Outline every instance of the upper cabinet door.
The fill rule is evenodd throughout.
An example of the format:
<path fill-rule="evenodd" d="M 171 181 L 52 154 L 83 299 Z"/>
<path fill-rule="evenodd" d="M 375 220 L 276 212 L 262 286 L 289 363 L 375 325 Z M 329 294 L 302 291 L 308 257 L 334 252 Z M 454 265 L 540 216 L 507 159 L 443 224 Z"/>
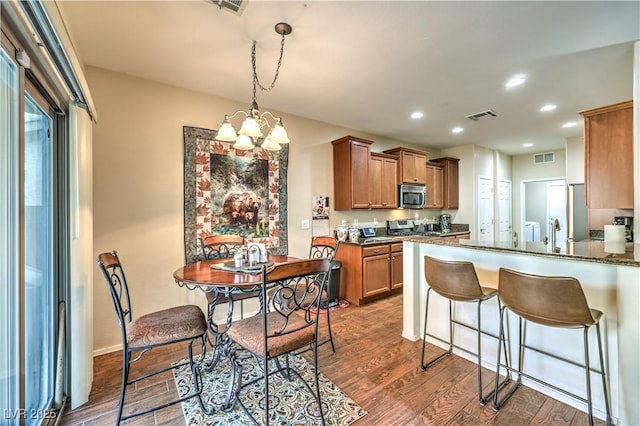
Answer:
<path fill-rule="evenodd" d="M 385 150 L 384 153 L 398 156 L 398 183 L 417 184 L 426 184 L 427 178 L 426 173 L 426 164 L 427 152 L 404 148 L 396 148 L 389 150 Z"/>
<path fill-rule="evenodd" d="M 370 207 L 370 196 L 369 192 L 370 182 L 370 146 L 374 142 L 350 136 L 346 136 L 333 142 L 334 196 L 334 206 L 335 210 L 346 210 Z"/>
<path fill-rule="evenodd" d="M 633 101 L 629 101 L 581 112 L 585 119 L 585 181 L 587 204 L 591 209 L 633 209 L 634 205 L 633 184 Z"/>
<path fill-rule="evenodd" d="M 447 157 L 430 160 L 439 163 L 443 165 L 443 209 L 459 209 L 459 159 Z"/>
<path fill-rule="evenodd" d="M 444 168 L 442 164 L 439 163 L 427 162 L 426 166 L 427 172 L 427 182 L 426 186 L 427 192 L 427 198 L 426 209 L 442 209 L 444 205 L 443 196 L 443 172 Z"/>

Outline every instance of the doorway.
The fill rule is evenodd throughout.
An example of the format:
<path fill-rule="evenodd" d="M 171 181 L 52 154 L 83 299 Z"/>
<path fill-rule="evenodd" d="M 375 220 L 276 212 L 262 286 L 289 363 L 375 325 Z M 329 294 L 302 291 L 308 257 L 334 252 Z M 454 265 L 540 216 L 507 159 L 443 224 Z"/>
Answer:
<path fill-rule="evenodd" d="M 56 379 L 61 384 L 66 373 L 62 365 L 56 365 L 56 359 L 61 353 L 58 338 L 59 325 L 64 322 L 58 310 L 64 295 L 64 281 L 61 269 L 69 254 L 64 249 L 67 235 L 65 231 L 67 198 L 62 193 L 62 184 L 65 178 L 60 161 L 63 144 L 59 132 L 66 124 L 65 118 L 60 114 L 53 95 L 47 91 L 32 68 L 26 68 L 15 59 L 20 45 L 10 32 L 3 27 L 0 50 L 0 191 L 3 208 L 0 214 L 0 236 L 2 247 L 0 259 L 0 344 L 3 352 L 0 358 L 0 407 L 4 408 L 2 425 L 43 425 L 61 405 L 54 401 Z"/>
<path fill-rule="evenodd" d="M 521 225 L 524 232 L 524 241 L 545 241 L 545 239 L 551 240 L 551 225 L 554 219 L 558 219 L 561 228 L 557 231 L 556 237 L 558 242 L 567 242 L 567 194 L 566 181 L 562 179 L 531 181 L 524 183 L 524 213 L 522 216 L 523 223 Z"/>

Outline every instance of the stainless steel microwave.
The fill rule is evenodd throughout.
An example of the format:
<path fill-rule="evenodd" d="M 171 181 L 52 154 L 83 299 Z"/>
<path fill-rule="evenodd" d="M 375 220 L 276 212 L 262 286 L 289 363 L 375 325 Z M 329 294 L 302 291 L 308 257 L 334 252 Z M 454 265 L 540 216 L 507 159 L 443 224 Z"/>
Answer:
<path fill-rule="evenodd" d="M 399 208 L 419 209 L 423 209 L 426 205 L 426 185 L 413 185 L 403 184 L 399 186 Z"/>

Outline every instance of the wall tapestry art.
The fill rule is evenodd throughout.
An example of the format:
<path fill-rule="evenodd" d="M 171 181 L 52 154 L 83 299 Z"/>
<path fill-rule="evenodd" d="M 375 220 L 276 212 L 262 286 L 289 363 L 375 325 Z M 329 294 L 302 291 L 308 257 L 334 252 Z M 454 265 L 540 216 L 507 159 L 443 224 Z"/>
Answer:
<path fill-rule="evenodd" d="M 184 155 L 184 238 L 186 262 L 191 263 L 203 259 L 200 239 L 207 235 L 236 234 L 244 236 L 246 241 L 266 244 L 271 254 L 288 255 L 287 234 L 287 187 L 288 145 L 283 145 L 281 150 L 276 152 L 264 150 L 258 147 L 251 151 L 235 150 L 232 143 L 215 140 L 215 130 L 183 126 Z"/>

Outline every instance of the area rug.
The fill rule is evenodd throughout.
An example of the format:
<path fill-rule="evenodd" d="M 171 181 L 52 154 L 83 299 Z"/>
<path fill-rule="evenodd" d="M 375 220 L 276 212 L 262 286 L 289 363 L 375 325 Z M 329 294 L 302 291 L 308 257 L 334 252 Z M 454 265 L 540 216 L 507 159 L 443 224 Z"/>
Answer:
<path fill-rule="evenodd" d="M 316 401 L 299 379 L 288 381 L 279 374 L 275 374 L 270 377 L 270 414 L 277 417 L 272 423 L 279 425 L 300 425 L 321 424 Z M 320 373 L 319 377 L 325 424 L 337 426 L 347 426 L 366 415 L 365 411 L 326 377 Z M 203 413 L 196 400 L 193 398 L 181 404 L 187 426 L 238 425 L 249 425 L 254 424 L 238 403 L 231 412 L 217 411 L 208 416 Z M 223 357 L 211 373 L 203 373 L 203 399 L 206 405 L 212 405 L 219 409 L 226 395 L 226 387 L 229 381 L 230 371 L 229 361 Z M 242 390 L 240 397 L 247 408 L 262 425 L 264 418 L 264 404 L 263 381 L 258 382 Z M 174 379 L 180 396 L 186 395 L 190 391 L 192 384 L 192 376 L 188 365 L 174 371 Z M 313 367 L 301 356 L 297 355 L 292 358 L 296 369 L 313 388 Z M 254 358 L 248 357 L 243 362 L 243 383 L 263 375 Z"/>

